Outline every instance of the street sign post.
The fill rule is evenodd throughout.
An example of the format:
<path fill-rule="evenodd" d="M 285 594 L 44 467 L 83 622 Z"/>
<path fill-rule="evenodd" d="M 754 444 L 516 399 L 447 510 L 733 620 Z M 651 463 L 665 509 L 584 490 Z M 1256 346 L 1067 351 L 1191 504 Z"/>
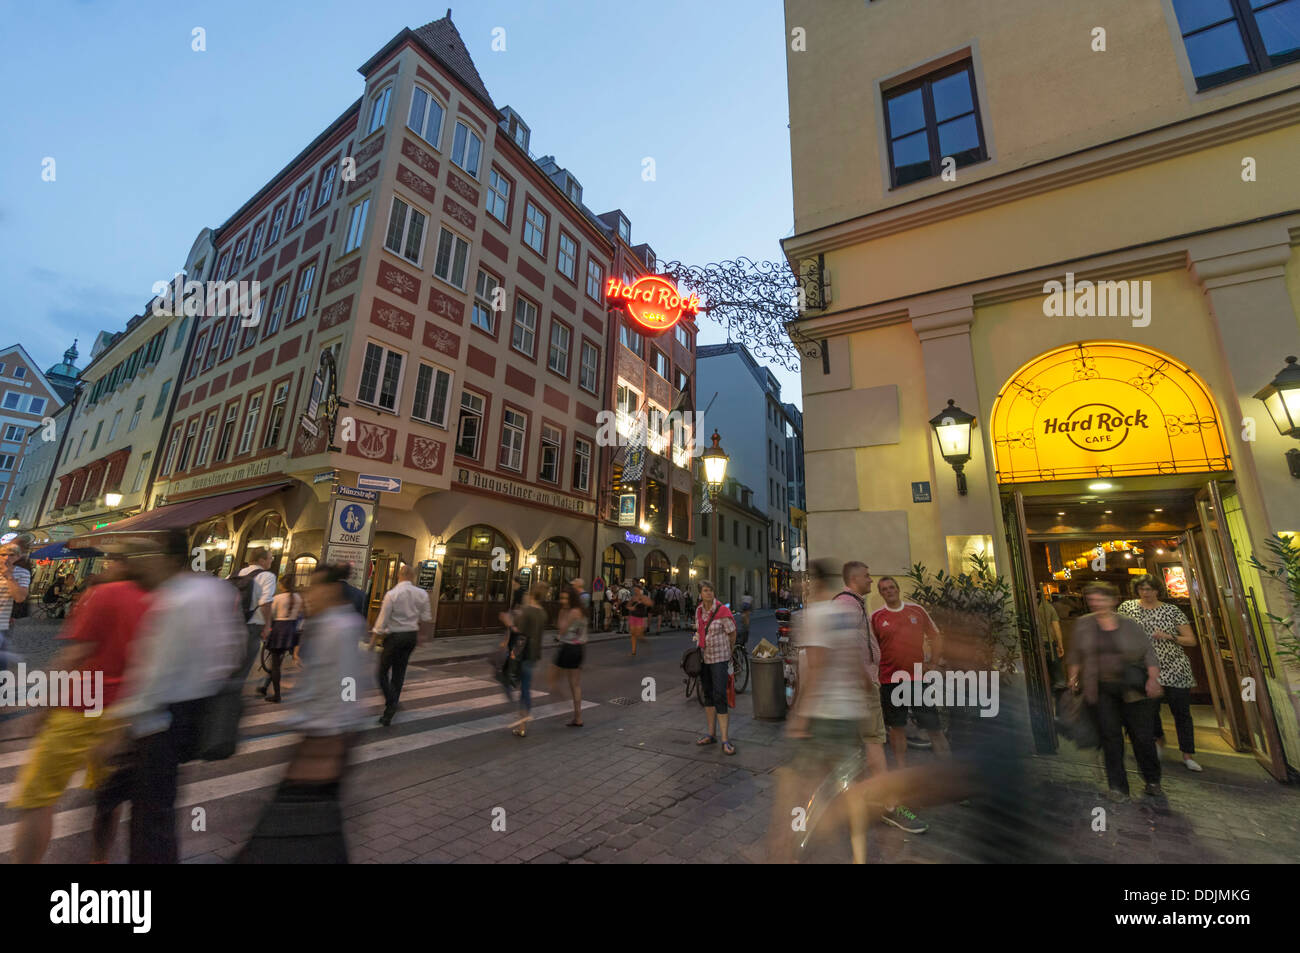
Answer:
<path fill-rule="evenodd" d="M 335 485 L 321 564 L 340 563 L 352 564 L 349 583 L 364 591 L 368 575 L 378 497 L 378 493 Z"/>
<path fill-rule="evenodd" d="M 357 488 L 385 492 L 400 492 L 403 481 L 399 478 L 383 475 L 359 474 L 357 480 Z"/>

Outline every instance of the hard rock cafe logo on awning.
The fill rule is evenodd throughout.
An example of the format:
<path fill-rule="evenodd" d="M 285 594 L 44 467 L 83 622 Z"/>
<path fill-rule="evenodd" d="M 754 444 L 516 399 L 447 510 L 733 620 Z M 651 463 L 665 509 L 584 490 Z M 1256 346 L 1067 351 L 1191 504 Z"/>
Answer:
<path fill-rule="evenodd" d="M 630 285 L 617 278 L 608 279 L 605 298 L 611 307 L 622 307 L 648 336 L 659 335 L 671 329 L 685 314 L 696 315 L 700 312 L 701 302 L 696 294 L 685 295 L 680 293 L 673 283 L 662 276 L 650 275 L 639 278 Z"/>
<path fill-rule="evenodd" d="M 1081 405 L 1064 417 L 1050 417 L 1041 421 L 1044 435 L 1062 434 L 1080 449 L 1097 452 L 1115 449 L 1125 441 L 1133 428 L 1146 430 L 1150 427 L 1149 415 L 1139 410 L 1127 414 L 1111 405 L 1099 403 L 1090 403 Z"/>

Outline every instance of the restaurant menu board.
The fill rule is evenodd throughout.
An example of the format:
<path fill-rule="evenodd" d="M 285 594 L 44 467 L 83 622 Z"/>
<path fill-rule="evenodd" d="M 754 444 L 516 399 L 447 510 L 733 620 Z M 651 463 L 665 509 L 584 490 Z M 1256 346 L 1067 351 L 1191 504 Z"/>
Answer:
<path fill-rule="evenodd" d="M 418 577 L 416 583 L 417 587 L 427 590 L 432 590 L 435 584 L 438 563 L 436 561 L 426 560 L 418 564 Z"/>

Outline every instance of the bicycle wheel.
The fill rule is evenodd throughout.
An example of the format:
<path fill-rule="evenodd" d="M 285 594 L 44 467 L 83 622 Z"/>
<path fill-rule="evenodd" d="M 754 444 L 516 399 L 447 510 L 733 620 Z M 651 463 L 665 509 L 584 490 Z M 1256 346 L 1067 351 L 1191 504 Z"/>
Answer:
<path fill-rule="evenodd" d="M 260 651 L 259 662 L 262 671 L 269 675 L 271 670 L 271 653 L 265 640 L 263 640 Z"/>
<path fill-rule="evenodd" d="M 698 678 L 691 676 L 685 676 L 685 690 L 686 698 L 689 699 L 698 688 Z"/>
<path fill-rule="evenodd" d="M 743 647 L 737 646 L 733 651 L 732 660 L 733 664 L 736 694 L 744 693 L 748 683 L 750 672 L 750 667 L 747 653 Z"/>

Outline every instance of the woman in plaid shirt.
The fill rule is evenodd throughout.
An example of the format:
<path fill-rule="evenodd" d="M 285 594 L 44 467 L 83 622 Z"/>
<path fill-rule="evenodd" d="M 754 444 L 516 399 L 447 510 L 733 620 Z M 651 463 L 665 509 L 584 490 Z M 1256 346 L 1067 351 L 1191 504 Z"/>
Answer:
<path fill-rule="evenodd" d="M 702 667 L 700 675 L 700 688 L 703 693 L 709 734 L 697 740 L 697 745 L 716 744 L 715 725 L 720 731 L 723 751 L 728 755 L 735 755 L 735 746 L 728 740 L 728 669 L 736 637 L 736 627 L 733 615 L 727 607 L 716 600 L 713 585 L 707 581 L 701 583 L 701 599 L 695 615 L 696 640 L 702 652 Z"/>

